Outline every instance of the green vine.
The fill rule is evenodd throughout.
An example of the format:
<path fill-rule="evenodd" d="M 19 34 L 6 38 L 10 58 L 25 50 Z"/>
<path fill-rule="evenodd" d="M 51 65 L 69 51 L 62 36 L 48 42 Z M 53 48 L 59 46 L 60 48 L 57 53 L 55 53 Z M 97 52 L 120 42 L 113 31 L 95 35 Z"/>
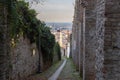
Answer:
<path fill-rule="evenodd" d="M 31 43 L 36 43 L 39 50 L 39 45 L 41 48 L 41 50 L 43 54 L 43 58 L 44 60 L 42 61 L 46 62 L 48 61 L 52 62 L 53 56 L 53 50 L 55 43 L 55 38 L 53 34 L 51 34 L 50 30 L 51 29 L 47 27 L 45 23 L 37 19 L 36 16 L 37 15 L 35 11 L 36 10 L 30 9 L 29 8 L 29 4 L 23 1 L 16 1 L 12 4 L 11 5 L 11 17 L 10 15 L 11 21 L 11 31 L 10 33 L 11 37 L 12 45 L 15 46 L 15 44 L 20 35 L 21 35 L 28 38 L 29 39 Z M 40 42 L 40 46 L 39 44 Z"/>

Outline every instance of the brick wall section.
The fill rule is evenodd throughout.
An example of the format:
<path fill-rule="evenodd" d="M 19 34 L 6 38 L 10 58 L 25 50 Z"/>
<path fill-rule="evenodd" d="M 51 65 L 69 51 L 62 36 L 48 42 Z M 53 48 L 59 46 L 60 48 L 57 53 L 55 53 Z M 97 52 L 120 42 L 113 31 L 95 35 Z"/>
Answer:
<path fill-rule="evenodd" d="M 83 8 L 80 7 L 82 6 L 78 6 L 77 9 L 75 7 L 75 15 L 73 23 L 73 29 L 74 27 L 73 34 L 74 34 L 73 37 L 80 37 L 78 38 L 74 38 L 75 42 L 76 41 L 74 45 L 74 42 L 72 41 L 74 46 L 75 45 L 76 45 L 76 49 L 78 46 L 79 51 L 75 50 L 79 54 L 79 58 L 77 54 L 73 54 L 75 60 L 76 57 L 75 63 L 77 59 L 79 59 L 79 67 L 81 74 L 85 72 L 85 74 L 81 76 L 83 76 L 83 80 L 119 80 L 120 78 L 120 67 L 119 69 L 120 63 L 120 24 L 120 0 L 82 0 L 83 2 L 85 1 L 87 2 L 86 13 L 85 12 L 86 16 L 85 23 L 86 23 L 85 38 L 85 47 L 86 45 L 85 52 L 85 63 L 84 63 L 83 62 L 84 58 L 83 56 L 84 48 L 83 44 L 84 40 L 83 23 L 84 25 L 83 18 Z M 85 64 L 85 68 L 83 68 L 84 65 Z M 80 3 L 76 3 L 76 5 L 78 4 Z M 80 26 L 79 28 L 77 27 Z M 74 51 L 72 52 L 74 53 Z M 76 27 L 78 28 L 75 28 Z M 80 35 L 77 35 L 78 34 Z M 80 45 L 77 45 L 78 44 Z"/>
<path fill-rule="evenodd" d="M 72 33 L 73 31 L 72 36 L 72 49 L 71 53 L 72 51 L 72 57 L 75 64 L 75 56 L 74 52 L 75 52 L 76 45 L 75 42 L 76 44 L 75 35 L 75 25 L 76 27 L 75 23 L 76 11 L 76 6 L 73 8 L 75 8 L 74 14 L 74 18 L 72 28 Z M 76 5 L 76 1 L 75 4 Z"/>
<path fill-rule="evenodd" d="M 86 25 L 85 29 L 85 33 L 86 31 L 85 36 L 85 47 L 86 45 L 85 53 L 85 57 L 86 55 L 85 60 L 85 80 L 95 80 L 95 46 L 96 38 L 95 40 L 96 35 L 95 37 L 96 33 L 95 35 L 96 27 L 95 29 L 96 23 L 96 14 L 95 10 L 96 4 L 96 0 L 84 0 L 87 2 L 85 16 L 86 14 L 85 18 L 86 16 L 86 22 L 84 23 L 86 23 L 85 27 Z"/>
<path fill-rule="evenodd" d="M 106 0 L 105 14 L 106 18 L 105 29 L 105 49 L 104 47 L 105 53 L 105 61 L 104 63 L 106 72 L 105 70 L 105 80 L 119 80 L 120 78 L 120 0 Z"/>
<path fill-rule="evenodd" d="M 80 13 L 80 9 L 79 6 L 80 8 L 79 2 L 80 4 L 80 0 L 76 0 L 75 5 L 76 3 L 75 10 L 74 18 L 73 25 L 73 31 L 74 33 L 72 35 L 72 56 L 78 71 L 79 67 L 79 55 L 80 45 L 77 44 L 81 43 L 79 41 L 79 37 L 78 37 L 80 33 L 79 30 L 80 26 L 79 22 L 80 24 L 80 18 L 78 17 Z M 78 35 L 78 33 L 79 33 L 79 34 Z"/>
<path fill-rule="evenodd" d="M 104 48 L 103 50 L 104 44 L 104 35 L 105 27 L 104 29 L 105 21 L 105 14 L 104 16 L 105 12 L 105 1 L 103 0 L 97 0 L 96 11 L 97 11 L 97 15 L 96 30 L 96 62 L 95 66 L 96 70 L 96 80 L 104 80 L 103 76 L 103 72 L 104 64 L 103 66 L 104 58 Z"/>

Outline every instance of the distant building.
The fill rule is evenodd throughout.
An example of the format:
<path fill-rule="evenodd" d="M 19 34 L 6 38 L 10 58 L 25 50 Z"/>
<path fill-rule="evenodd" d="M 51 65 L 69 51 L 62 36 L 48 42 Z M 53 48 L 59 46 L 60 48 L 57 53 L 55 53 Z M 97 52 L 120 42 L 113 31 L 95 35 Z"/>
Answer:
<path fill-rule="evenodd" d="M 55 35 L 56 42 L 58 42 L 61 48 L 62 54 L 63 56 L 67 56 L 68 52 L 69 52 L 69 48 L 67 47 L 71 47 L 67 45 L 69 45 L 70 37 L 70 35 L 72 31 L 72 27 L 70 23 L 53 23 L 55 24 L 49 23 L 48 25 L 51 29 L 51 33 Z"/>
<path fill-rule="evenodd" d="M 62 50 L 63 55 L 62 53 L 63 56 L 67 56 L 67 55 L 69 51 L 68 52 L 68 47 L 71 47 L 69 46 L 68 46 L 70 39 L 71 30 L 68 29 L 68 30 L 64 28 L 65 29 L 61 28 L 62 29 L 58 28 L 55 30 L 51 30 L 52 34 L 56 35 L 55 36 L 56 42 L 58 42 L 59 43 Z"/>

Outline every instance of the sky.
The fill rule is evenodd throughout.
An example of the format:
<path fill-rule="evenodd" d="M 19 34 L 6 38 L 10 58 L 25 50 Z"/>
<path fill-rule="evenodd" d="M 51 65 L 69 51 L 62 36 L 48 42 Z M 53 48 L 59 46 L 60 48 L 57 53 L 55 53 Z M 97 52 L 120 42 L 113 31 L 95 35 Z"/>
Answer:
<path fill-rule="evenodd" d="M 38 14 L 37 17 L 39 19 L 46 22 L 72 22 L 73 21 L 74 7 L 74 0 L 45 0 L 45 2 L 41 4 L 43 4 L 42 6 L 39 2 L 39 4 L 33 4 L 31 8 L 36 10 Z"/>

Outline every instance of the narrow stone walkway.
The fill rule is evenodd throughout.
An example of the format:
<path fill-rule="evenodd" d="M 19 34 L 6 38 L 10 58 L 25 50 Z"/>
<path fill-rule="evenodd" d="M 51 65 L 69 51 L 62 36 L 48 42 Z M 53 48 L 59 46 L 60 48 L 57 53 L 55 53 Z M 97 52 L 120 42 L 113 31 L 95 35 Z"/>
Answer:
<path fill-rule="evenodd" d="M 59 68 L 48 80 L 57 80 L 57 79 L 64 67 L 66 63 L 66 58 L 63 63 Z"/>
<path fill-rule="evenodd" d="M 76 72 L 76 70 L 72 60 L 70 59 L 65 59 L 65 60 L 60 62 L 57 64 L 53 66 L 45 72 L 41 74 L 37 74 L 30 77 L 28 78 L 30 79 L 24 79 L 27 80 L 82 80 L 80 77 L 78 72 Z"/>
<path fill-rule="evenodd" d="M 65 66 L 62 71 L 57 80 L 82 80 L 79 75 L 79 74 L 76 70 L 74 65 L 71 59 L 67 59 L 66 65 Z"/>
<path fill-rule="evenodd" d="M 60 66 L 62 65 L 64 61 L 62 59 L 61 61 L 57 63 L 52 66 L 47 70 L 44 72 L 40 74 L 30 75 L 32 76 L 30 76 L 26 79 L 24 80 L 48 80 L 49 77 L 52 76 L 59 67 Z"/>

